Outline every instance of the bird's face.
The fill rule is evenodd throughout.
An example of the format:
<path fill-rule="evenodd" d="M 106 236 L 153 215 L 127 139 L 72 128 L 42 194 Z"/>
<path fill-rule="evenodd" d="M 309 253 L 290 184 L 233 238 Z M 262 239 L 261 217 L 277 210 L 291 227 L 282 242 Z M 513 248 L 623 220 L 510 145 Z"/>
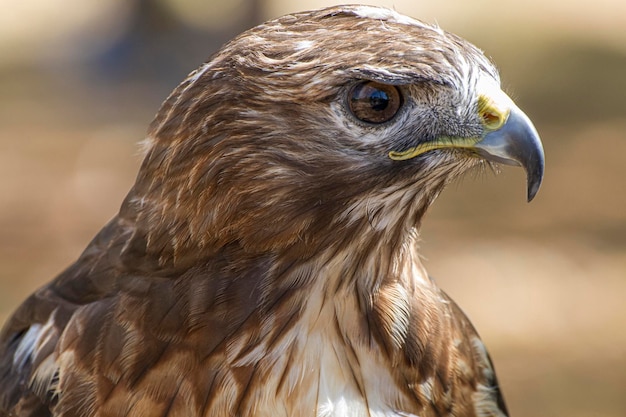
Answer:
<path fill-rule="evenodd" d="M 537 133 L 529 120 L 501 90 L 498 73 L 481 51 L 457 36 L 387 10 L 363 6 L 346 6 L 287 16 L 254 28 L 231 41 L 183 82 L 166 101 L 151 127 L 151 148 L 135 188 L 145 196 L 157 192 L 159 201 L 170 201 L 170 208 L 158 207 L 159 213 L 175 213 L 184 206 L 184 227 L 229 240 L 255 236 L 258 242 L 305 240 L 313 224 L 321 235 L 350 224 L 365 224 L 383 232 L 393 225 L 402 228 L 420 221 L 422 213 L 447 182 L 471 168 L 495 161 L 524 166 L 528 174 L 528 198 L 534 197 L 543 175 L 543 153 Z"/>
<path fill-rule="evenodd" d="M 454 84 L 442 84 L 426 80 L 408 84 L 393 84 L 384 80 L 376 81 L 358 79 L 348 84 L 347 88 L 340 92 L 334 106 L 337 126 L 344 128 L 343 136 L 351 137 L 354 142 L 364 142 L 375 150 L 379 157 L 387 157 L 391 166 L 399 165 L 404 161 L 411 161 L 412 169 L 431 176 L 435 167 L 446 168 L 445 175 L 463 171 L 474 165 L 486 162 L 500 162 L 505 164 L 522 166 L 527 172 L 529 201 L 534 197 L 540 185 L 543 173 L 543 150 L 538 135 L 529 119 L 501 89 L 498 80 L 493 74 L 481 71 L 473 79 L 457 80 L 458 84 L 465 82 L 465 89 L 456 88 Z"/>

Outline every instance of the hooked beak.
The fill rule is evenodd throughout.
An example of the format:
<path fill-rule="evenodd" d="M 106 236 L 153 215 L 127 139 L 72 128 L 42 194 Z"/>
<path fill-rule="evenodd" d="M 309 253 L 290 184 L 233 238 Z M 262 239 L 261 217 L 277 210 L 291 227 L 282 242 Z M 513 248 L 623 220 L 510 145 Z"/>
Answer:
<path fill-rule="evenodd" d="M 482 138 L 475 138 L 443 137 L 430 141 L 420 143 L 416 146 L 403 151 L 389 151 L 389 158 L 398 161 L 411 159 L 433 150 L 451 148 L 466 149 L 476 153 L 486 160 L 523 167 L 527 175 L 527 198 L 529 202 L 534 198 L 540 187 L 543 178 L 544 168 L 544 152 L 538 133 L 530 120 L 513 102 L 508 96 L 498 89 L 495 93 L 488 95 L 480 95 L 478 103 L 478 112 L 484 124 L 486 132 Z"/>
<path fill-rule="evenodd" d="M 534 198 L 540 187 L 544 172 L 544 151 L 538 133 L 529 118 L 517 106 L 512 106 L 506 122 L 497 130 L 487 133 L 483 139 L 475 144 L 473 148 L 485 159 L 510 165 L 516 165 L 524 168 L 527 175 L 527 196 L 529 202 Z"/>

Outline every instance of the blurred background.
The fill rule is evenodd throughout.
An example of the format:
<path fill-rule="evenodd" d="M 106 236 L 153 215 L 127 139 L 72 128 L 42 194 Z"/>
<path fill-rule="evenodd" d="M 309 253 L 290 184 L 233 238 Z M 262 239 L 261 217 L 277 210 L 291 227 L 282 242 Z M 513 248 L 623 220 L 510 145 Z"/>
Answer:
<path fill-rule="evenodd" d="M 495 2 L 482 0 L 365 1 L 389 7 L 461 35 L 482 48 L 499 65 L 506 90 L 533 119 L 545 144 L 547 167 L 545 181 L 535 201 L 526 205 L 523 170 L 505 167 L 499 175 L 468 176 L 445 191 L 426 217 L 422 245 L 427 269 L 467 312 L 491 350 L 512 416 L 521 417 L 562 416 L 575 417 L 622 417 L 626 415 L 626 28 L 626 3 L 620 0 Z M 330 1 L 246 0 L 113 0 L 97 1 L 59 0 L 0 0 L 0 171 L 0 324 L 26 296 L 74 261 L 91 238 L 115 213 L 133 180 L 141 160 L 138 144 L 162 100 L 189 73 L 230 37 L 260 22 L 289 12 L 334 4 Z"/>

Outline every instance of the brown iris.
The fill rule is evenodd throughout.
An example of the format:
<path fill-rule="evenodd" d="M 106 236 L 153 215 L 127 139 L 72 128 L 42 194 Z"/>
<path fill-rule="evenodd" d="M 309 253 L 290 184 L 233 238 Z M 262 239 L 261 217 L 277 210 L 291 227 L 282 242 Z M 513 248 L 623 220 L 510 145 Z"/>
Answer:
<path fill-rule="evenodd" d="M 349 107 L 355 117 L 364 122 L 377 124 L 387 122 L 395 116 L 399 109 L 402 103 L 402 97 L 400 91 L 396 86 L 384 84 L 372 81 L 365 81 L 352 87 L 349 93 Z"/>

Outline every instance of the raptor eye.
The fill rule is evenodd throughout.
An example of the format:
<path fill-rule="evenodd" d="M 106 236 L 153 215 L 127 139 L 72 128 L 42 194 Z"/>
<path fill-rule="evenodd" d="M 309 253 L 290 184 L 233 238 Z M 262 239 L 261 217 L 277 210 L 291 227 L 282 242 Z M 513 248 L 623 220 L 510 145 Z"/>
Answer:
<path fill-rule="evenodd" d="M 399 90 L 396 86 L 384 84 L 372 81 L 365 81 L 352 87 L 349 93 L 348 101 L 351 112 L 360 120 L 364 122 L 378 124 L 388 121 L 394 117 L 398 111 L 402 103 L 402 96 Z"/>

